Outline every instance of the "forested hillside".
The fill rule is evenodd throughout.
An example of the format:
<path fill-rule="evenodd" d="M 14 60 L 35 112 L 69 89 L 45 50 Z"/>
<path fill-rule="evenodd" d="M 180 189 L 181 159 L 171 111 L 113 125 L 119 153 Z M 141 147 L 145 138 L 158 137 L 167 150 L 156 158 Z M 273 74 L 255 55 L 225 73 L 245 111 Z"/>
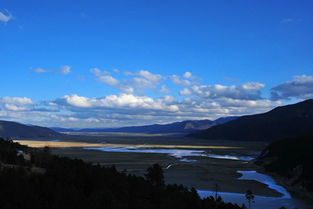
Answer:
<path fill-rule="evenodd" d="M 263 166 L 268 171 L 273 172 L 288 179 L 289 186 L 297 187 L 306 191 L 313 194 L 313 134 L 309 133 L 305 133 L 295 137 L 291 137 L 281 140 L 274 142 L 264 149 L 264 150 L 256 162 L 258 164 Z"/>

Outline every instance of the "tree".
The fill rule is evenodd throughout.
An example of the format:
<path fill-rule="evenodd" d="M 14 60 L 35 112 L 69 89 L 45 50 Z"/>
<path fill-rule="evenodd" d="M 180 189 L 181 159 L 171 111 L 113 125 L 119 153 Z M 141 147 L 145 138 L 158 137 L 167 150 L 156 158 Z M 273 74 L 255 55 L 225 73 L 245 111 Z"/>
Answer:
<path fill-rule="evenodd" d="M 218 198 L 218 191 L 219 187 L 217 183 L 214 184 L 215 196 L 215 200 L 219 199 Z"/>
<path fill-rule="evenodd" d="M 158 164 L 154 164 L 151 168 L 150 166 L 147 170 L 147 173 L 145 175 L 146 179 L 155 186 L 160 186 L 160 187 L 164 186 L 164 178 L 163 171 L 162 167 Z"/>
<path fill-rule="evenodd" d="M 248 201 L 249 205 L 249 209 L 251 209 L 251 201 L 253 201 L 254 197 L 254 196 L 251 190 L 247 190 L 246 194 L 245 195 L 245 196 Z"/>

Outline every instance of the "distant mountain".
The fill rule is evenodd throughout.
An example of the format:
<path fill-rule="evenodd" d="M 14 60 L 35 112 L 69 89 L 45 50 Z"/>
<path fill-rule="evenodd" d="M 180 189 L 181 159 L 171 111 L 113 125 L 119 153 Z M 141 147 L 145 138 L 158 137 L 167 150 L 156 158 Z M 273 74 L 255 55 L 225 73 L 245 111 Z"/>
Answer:
<path fill-rule="evenodd" d="M 313 99 L 311 99 L 295 104 L 278 107 L 266 113 L 253 115 L 243 116 L 224 124 L 215 126 L 203 131 L 188 135 L 194 137 L 210 139 L 237 140 L 253 140 L 272 141 L 295 135 L 307 131 L 311 131 L 313 134 Z"/>
<path fill-rule="evenodd" d="M 158 134 L 180 133 L 185 134 L 195 132 L 193 131 L 203 130 L 216 125 L 228 122 L 237 118 L 238 117 L 224 117 L 213 121 L 209 120 L 191 120 L 166 124 L 159 124 L 140 126 L 135 126 L 115 128 L 97 128 L 75 129 L 69 129 L 54 127 L 50 128 L 59 132 L 116 132 L 135 133 Z"/>
<path fill-rule="evenodd" d="M 6 121 L 0 120 L 0 137 L 9 138 L 23 138 L 23 137 L 27 138 L 46 137 L 60 136 L 61 134 L 48 128 L 37 126 L 33 126 L 21 124 L 16 122 Z"/>
<path fill-rule="evenodd" d="M 293 137 L 289 137 L 282 140 L 275 141 L 265 148 L 261 154 L 257 159 L 256 164 L 263 166 L 267 170 L 265 171 L 273 172 L 281 176 L 286 178 L 285 182 L 294 189 L 299 190 L 307 190 L 303 192 L 306 193 L 306 191 L 311 192 L 311 197 L 313 197 L 313 134 L 311 133 L 306 133 Z"/>

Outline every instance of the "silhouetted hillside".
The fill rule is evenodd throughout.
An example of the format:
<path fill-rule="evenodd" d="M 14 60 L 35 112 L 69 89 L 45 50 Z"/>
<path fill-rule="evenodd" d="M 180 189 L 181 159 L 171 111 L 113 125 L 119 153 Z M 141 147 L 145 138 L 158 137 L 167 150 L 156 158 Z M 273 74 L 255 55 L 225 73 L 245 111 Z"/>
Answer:
<path fill-rule="evenodd" d="M 272 141 L 295 135 L 307 131 L 311 131 L 313 134 L 313 100 L 311 99 L 295 104 L 278 107 L 266 113 L 246 116 L 239 117 L 239 118 L 224 124 L 216 126 L 195 134 L 191 134 L 190 136 L 195 137 L 211 139 L 238 140 L 255 140 Z"/>
<path fill-rule="evenodd" d="M 54 127 L 50 128 L 56 131 L 63 132 L 114 132 L 137 133 L 156 134 L 179 133 L 191 133 L 198 130 L 203 130 L 216 125 L 221 124 L 228 122 L 237 118 L 238 117 L 224 117 L 213 121 L 209 120 L 191 120 L 166 124 L 159 124 L 140 126 L 135 126 L 116 128 L 97 128 L 75 129 L 69 129 Z"/>
<path fill-rule="evenodd" d="M 44 137 L 59 136 L 63 134 L 61 134 L 52 130 L 48 128 L 37 126 L 30 126 L 14 122 L 0 120 L 0 137 L 9 138 L 20 138 L 24 137 L 27 138 Z"/>
<path fill-rule="evenodd" d="M 267 171 L 274 172 L 289 179 L 289 184 L 295 187 L 304 188 L 313 194 L 313 134 L 303 134 L 295 137 L 291 137 L 271 143 L 270 145 L 266 147 L 258 158 L 256 162 L 258 164 L 264 166 Z"/>

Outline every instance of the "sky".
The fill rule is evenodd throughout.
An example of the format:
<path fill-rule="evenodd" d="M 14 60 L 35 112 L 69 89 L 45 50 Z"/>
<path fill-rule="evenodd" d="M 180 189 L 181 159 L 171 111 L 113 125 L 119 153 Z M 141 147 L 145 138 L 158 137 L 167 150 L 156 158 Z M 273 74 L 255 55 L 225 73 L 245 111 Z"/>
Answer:
<path fill-rule="evenodd" d="M 115 127 L 173 122 L 187 120 L 215 119 L 221 117 L 261 113 L 270 110 L 275 107 L 313 98 L 313 0 L 279 0 L 274 1 L 266 0 L 215 0 L 90 0 L 86 1 L 76 0 L 30 0 L 26 1 L 14 0 L 0 0 L 0 119 L 51 127 L 81 128 L 86 127 Z"/>

